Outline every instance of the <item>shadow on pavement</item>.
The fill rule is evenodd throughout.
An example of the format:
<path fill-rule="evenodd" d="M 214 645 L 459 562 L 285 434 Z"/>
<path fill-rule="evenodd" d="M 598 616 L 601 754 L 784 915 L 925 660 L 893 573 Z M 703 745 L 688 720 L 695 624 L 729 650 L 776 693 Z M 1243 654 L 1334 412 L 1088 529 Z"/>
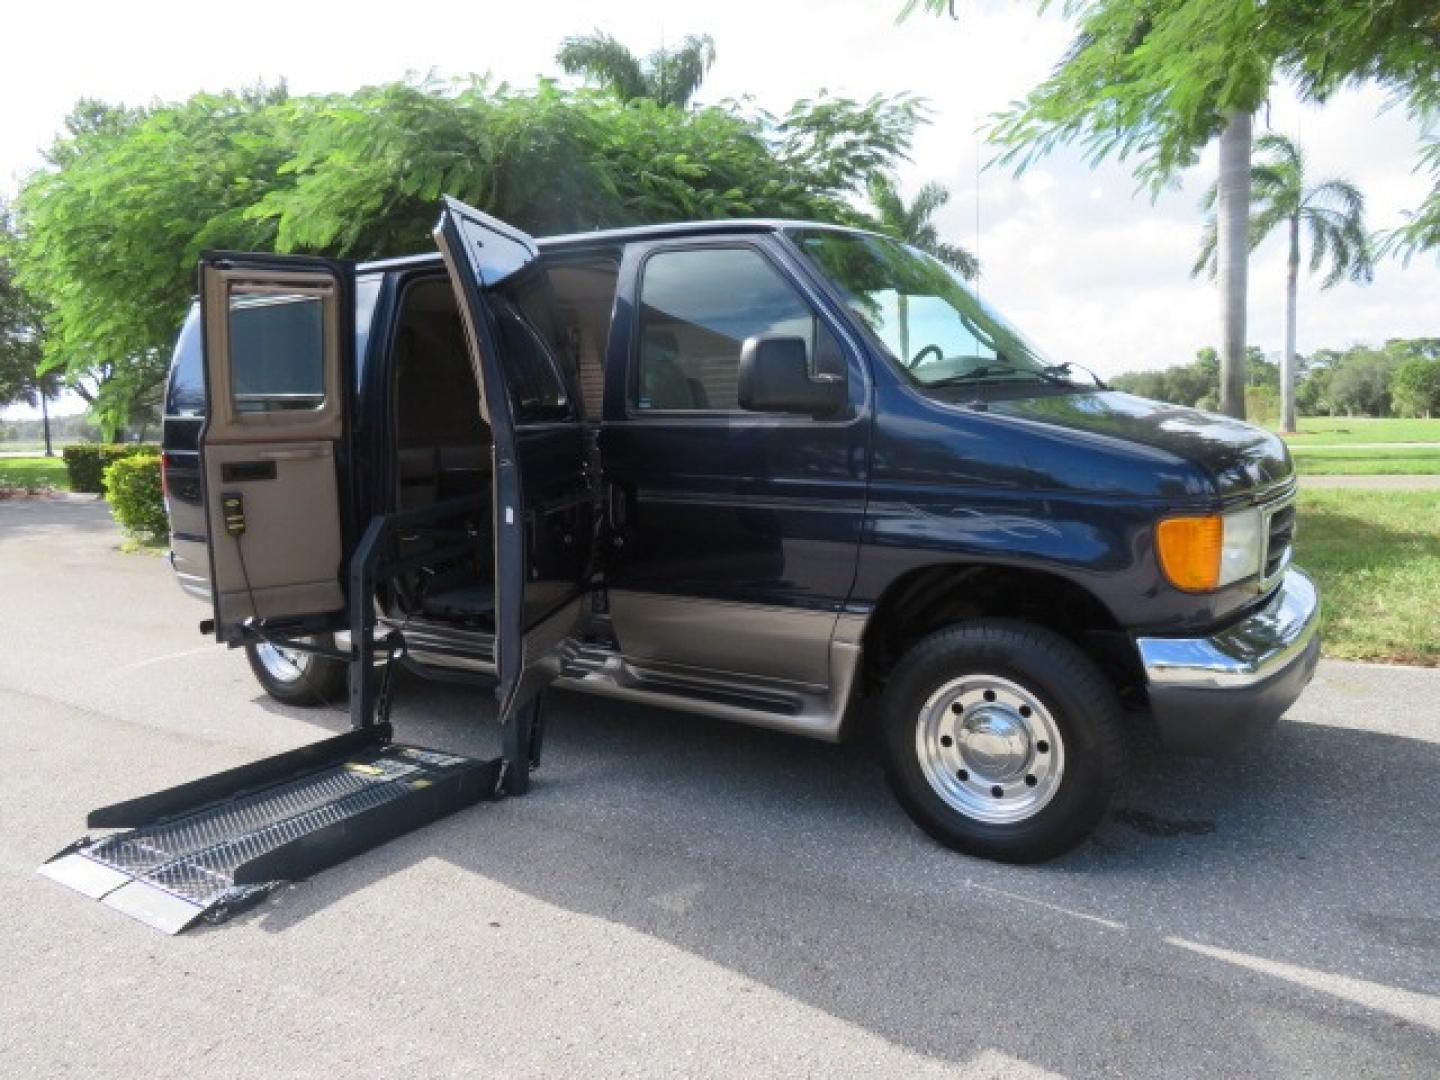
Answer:
<path fill-rule="evenodd" d="M 833 746 L 629 704 L 557 693 L 550 700 L 547 754 L 531 795 L 469 810 L 324 873 L 246 917 L 268 931 L 282 932 L 333 902 L 424 860 L 438 859 L 563 909 L 600 918 L 660 939 L 920 1052 L 950 1061 L 952 1045 L 991 1045 L 1048 1068 L 1078 1073 L 1125 1060 L 1123 1031 L 1162 1027 L 1181 1054 L 1189 1036 L 1210 1070 L 1255 1067 L 1274 1047 L 1232 1045 L 1228 1064 L 1203 1036 L 1207 1022 L 1240 1008 L 1322 1010 L 1378 1063 L 1408 1050 L 1419 1029 L 1288 982 L 1245 983 L 1254 976 L 1177 947 L 1176 939 L 1422 995 L 1440 990 L 1440 918 L 1436 918 L 1439 747 L 1432 743 L 1309 723 L 1283 723 L 1270 741 L 1244 762 L 1217 764 L 1141 753 L 1118 817 L 1078 851 L 1040 868 L 1001 867 L 943 851 L 914 829 L 890 797 L 867 743 Z M 483 694 L 406 678 L 396 689 L 397 739 L 482 756 L 497 752 L 493 707 Z M 334 733 L 348 724 L 340 710 L 283 711 Z M 1077 1063 L 1074 1045 L 1114 1047 L 1114 1057 Z M 1171 980 L 1162 1002 L 1152 993 L 1156 978 Z M 488 916 L 456 910 L 457 920 Z"/>

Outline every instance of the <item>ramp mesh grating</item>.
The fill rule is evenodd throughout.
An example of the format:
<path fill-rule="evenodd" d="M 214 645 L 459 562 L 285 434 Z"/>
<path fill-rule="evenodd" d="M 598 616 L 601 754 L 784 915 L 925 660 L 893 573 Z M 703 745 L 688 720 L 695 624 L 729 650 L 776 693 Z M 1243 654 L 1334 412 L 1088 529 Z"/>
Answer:
<path fill-rule="evenodd" d="M 395 782 L 421 776 L 427 771 L 408 761 L 379 755 L 329 768 L 168 822 L 139 829 L 98 842 L 84 853 L 87 857 L 201 905 L 212 902 L 234 886 L 233 875 L 237 867 L 286 844 L 372 808 L 400 799 L 413 792 L 411 784 Z"/>

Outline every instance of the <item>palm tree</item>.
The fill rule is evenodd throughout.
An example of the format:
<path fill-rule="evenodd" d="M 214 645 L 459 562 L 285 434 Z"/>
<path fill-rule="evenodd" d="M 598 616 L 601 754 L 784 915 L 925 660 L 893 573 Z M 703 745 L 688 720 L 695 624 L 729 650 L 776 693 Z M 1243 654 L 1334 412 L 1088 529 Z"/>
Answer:
<path fill-rule="evenodd" d="M 875 210 L 880 230 L 933 256 L 954 269 L 967 280 L 973 280 L 979 273 L 979 263 L 975 255 L 963 247 L 943 241 L 931 217 L 948 202 L 951 193 L 936 181 L 925 184 L 907 206 L 891 177 L 877 172 L 867 182 L 869 198 Z M 898 298 L 898 319 L 901 336 L 901 352 L 909 360 L 908 335 L 908 296 L 902 292 Z"/>
<path fill-rule="evenodd" d="M 880 230 L 930 254 L 951 267 L 968 280 L 974 279 L 979 272 L 979 262 L 966 248 L 943 241 L 932 219 L 934 214 L 949 201 L 950 193 L 941 184 L 933 182 L 924 185 L 907 207 L 891 177 L 877 173 L 868 180 L 868 195 L 877 215 Z"/>
<path fill-rule="evenodd" d="M 1309 272 L 1315 274 L 1328 264 L 1329 269 L 1321 283 L 1322 290 L 1331 288 L 1345 278 L 1366 284 L 1374 278 L 1373 252 L 1364 221 L 1364 196 L 1352 183 L 1335 177 L 1307 187 L 1305 157 L 1302 148 L 1286 136 L 1271 133 L 1255 141 L 1255 160 L 1250 169 L 1253 209 L 1249 217 L 1248 242 L 1252 251 L 1279 225 L 1287 226 L 1289 249 L 1287 262 L 1285 343 L 1281 369 L 1281 419 L 1284 432 L 1295 432 L 1295 347 L 1302 226 L 1310 241 Z M 1214 212 L 1218 195 L 1215 185 L 1202 198 L 1202 208 L 1211 214 L 1192 273 L 1216 272 L 1217 229 Z"/>
<path fill-rule="evenodd" d="M 580 75 L 616 93 L 623 101 L 644 98 L 680 108 L 687 107 L 716 58 L 714 42 L 710 35 L 688 35 L 674 51 L 663 47 L 641 59 L 610 34 L 597 30 L 589 34 L 565 38 L 555 58 L 567 74 Z"/>

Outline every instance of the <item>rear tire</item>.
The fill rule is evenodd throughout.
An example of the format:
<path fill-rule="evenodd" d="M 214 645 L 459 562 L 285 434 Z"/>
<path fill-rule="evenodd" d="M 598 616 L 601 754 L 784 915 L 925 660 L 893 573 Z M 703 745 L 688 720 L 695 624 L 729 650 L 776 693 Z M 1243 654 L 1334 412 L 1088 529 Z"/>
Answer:
<path fill-rule="evenodd" d="M 271 697 L 284 704 L 306 707 L 344 703 L 348 694 L 347 664 L 334 658 L 279 647 L 266 643 L 246 645 L 245 650 L 248 662 L 258 682 Z M 333 635 L 319 635 L 306 639 L 321 647 L 334 648 Z"/>
<path fill-rule="evenodd" d="M 972 855 L 1013 863 L 1037 862 L 1056 856 L 1084 840 L 1105 817 L 1124 773 L 1125 741 L 1118 696 L 1093 662 L 1073 644 L 1050 630 L 1016 621 L 986 618 L 942 630 L 921 641 L 900 661 L 882 697 L 882 739 L 887 779 L 911 819 L 941 844 Z"/>

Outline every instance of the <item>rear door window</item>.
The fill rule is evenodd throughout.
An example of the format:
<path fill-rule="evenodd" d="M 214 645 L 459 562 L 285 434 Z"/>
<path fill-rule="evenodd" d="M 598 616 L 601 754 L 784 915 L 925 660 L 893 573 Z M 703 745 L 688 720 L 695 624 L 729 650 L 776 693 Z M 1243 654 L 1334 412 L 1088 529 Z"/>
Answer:
<path fill-rule="evenodd" d="M 318 410 L 324 407 L 326 396 L 324 372 L 326 351 L 323 299 L 315 295 L 236 290 L 231 293 L 229 326 L 230 390 L 237 414 Z"/>

